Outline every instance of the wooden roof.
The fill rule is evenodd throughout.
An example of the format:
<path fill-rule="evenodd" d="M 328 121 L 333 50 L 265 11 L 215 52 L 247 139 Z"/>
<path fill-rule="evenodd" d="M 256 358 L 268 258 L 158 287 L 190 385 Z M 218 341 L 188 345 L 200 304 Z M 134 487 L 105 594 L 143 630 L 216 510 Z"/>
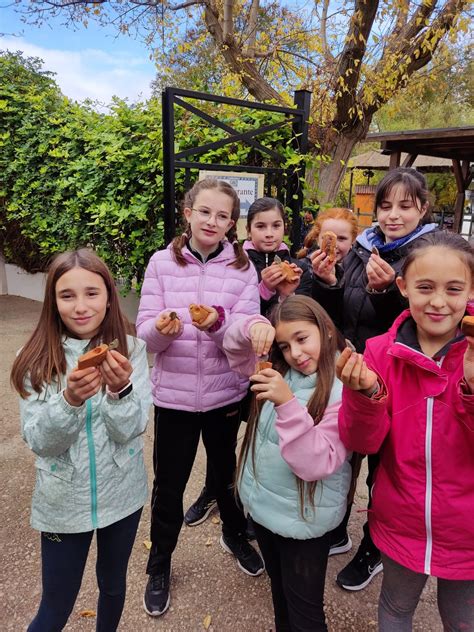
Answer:
<path fill-rule="evenodd" d="M 474 125 L 454 128 L 437 128 L 385 133 L 373 133 L 366 136 L 366 141 L 381 143 L 382 152 L 392 153 L 396 151 L 403 151 L 408 153 L 435 157 L 470 161 L 474 161 Z"/>
<path fill-rule="evenodd" d="M 351 168 L 381 170 L 388 170 L 390 165 L 390 156 L 384 153 L 380 150 L 372 150 L 350 158 L 348 166 Z M 441 158 L 429 156 L 420 156 L 417 157 L 412 166 L 422 172 L 448 172 L 452 171 L 452 160 L 445 158 Z M 407 158 L 407 152 L 401 152 L 401 163 Z"/>

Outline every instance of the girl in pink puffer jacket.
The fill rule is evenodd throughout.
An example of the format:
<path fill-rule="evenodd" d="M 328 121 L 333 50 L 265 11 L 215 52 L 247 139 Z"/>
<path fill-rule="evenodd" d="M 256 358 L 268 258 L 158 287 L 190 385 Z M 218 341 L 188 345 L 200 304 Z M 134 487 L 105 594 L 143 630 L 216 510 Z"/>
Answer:
<path fill-rule="evenodd" d="M 144 595 L 144 608 L 149 615 L 158 616 L 166 612 L 170 602 L 169 592 L 171 559 L 183 521 L 183 495 L 192 468 L 201 434 L 216 483 L 217 500 L 223 525 L 222 547 L 237 558 L 238 566 L 247 574 L 255 576 L 264 572 L 263 561 L 246 539 L 246 519 L 236 504 L 232 488 L 235 466 L 235 450 L 241 404 L 247 392 L 249 381 L 231 370 L 223 349 L 223 338 L 230 324 L 240 318 L 259 313 L 260 306 L 256 272 L 236 239 L 235 225 L 240 214 L 240 201 L 234 189 L 224 181 L 206 179 L 197 183 L 185 196 L 184 211 L 187 227 L 185 234 L 177 238 L 166 249 L 153 254 L 146 271 L 137 320 L 137 335 L 146 342 L 148 351 L 156 354 L 152 375 L 155 417 L 154 466 L 155 475 L 151 505 L 151 548 L 147 568 L 149 578 Z M 193 304 L 200 306 L 207 314 L 204 319 L 192 318 L 188 307 Z"/>
<path fill-rule="evenodd" d="M 474 251 L 461 236 L 437 232 L 409 253 L 396 284 L 411 308 L 399 316 L 388 333 L 368 340 L 364 357 L 345 349 L 338 362 L 338 375 L 345 385 L 339 419 L 340 437 L 348 449 L 370 454 L 380 451 L 380 463 L 376 472 L 369 523 L 372 538 L 382 554 L 384 574 L 379 604 L 379 631 L 386 632 L 411 630 L 412 618 L 428 575 L 438 577 L 438 605 L 445 630 L 474 631 L 474 457 L 474 335 L 461 322 L 464 316 L 474 314 L 470 300 L 474 291 Z"/>

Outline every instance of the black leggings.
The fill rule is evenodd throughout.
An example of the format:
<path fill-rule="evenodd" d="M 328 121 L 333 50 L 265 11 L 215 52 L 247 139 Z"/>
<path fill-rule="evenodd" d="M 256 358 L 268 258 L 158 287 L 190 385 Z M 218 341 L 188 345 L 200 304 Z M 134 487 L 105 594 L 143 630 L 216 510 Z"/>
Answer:
<path fill-rule="evenodd" d="M 241 403 L 237 402 L 208 412 L 191 412 L 155 407 L 154 469 L 155 473 L 151 505 L 151 516 L 150 537 L 152 545 L 147 566 L 147 573 L 151 575 L 161 572 L 170 562 L 172 554 L 176 546 L 183 519 L 183 496 L 194 462 L 201 434 L 214 480 L 216 497 L 225 535 L 236 535 L 246 532 L 246 520 L 241 509 L 237 506 L 234 495 L 233 485 L 236 463 L 235 451 L 240 420 Z"/>
<path fill-rule="evenodd" d="M 329 532 L 318 538 L 299 540 L 283 537 L 274 533 L 257 523 L 253 522 L 257 539 L 271 583 L 276 632 L 327 632 L 324 610 L 324 591 L 330 539 Z"/>
<path fill-rule="evenodd" d="M 94 531 L 69 534 L 41 533 L 42 575 L 43 592 L 39 609 L 27 632 L 60 632 L 65 626 L 74 606 L 79 591 L 90 546 Z M 107 527 L 97 530 L 97 555 L 96 572 L 99 589 L 96 632 L 113 632 L 117 629 L 123 609 L 126 592 L 126 573 L 142 510 L 142 508 L 129 516 Z"/>

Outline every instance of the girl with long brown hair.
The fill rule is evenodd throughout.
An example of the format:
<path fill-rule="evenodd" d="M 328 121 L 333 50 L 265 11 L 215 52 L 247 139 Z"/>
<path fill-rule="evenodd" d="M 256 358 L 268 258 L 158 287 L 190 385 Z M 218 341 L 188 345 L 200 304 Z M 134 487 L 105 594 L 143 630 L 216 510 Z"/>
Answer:
<path fill-rule="evenodd" d="M 246 519 L 236 503 L 231 488 L 235 470 L 235 446 L 241 417 L 240 408 L 248 388 L 248 380 L 233 372 L 222 349 L 223 337 L 230 324 L 237 320 L 260 311 L 256 272 L 236 239 L 235 225 L 239 217 L 240 203 L 235 190 L 226 182 L 214 179 L 204 179 L 194 185 L 184 198 L 184 214 L 187 224 L 186 231 L 167 248 L 153 255 L 146 270 L 137 320 L 138 335 L 145 340 L 148 350 L 156 355 L 152 376 L 155 416 L 154 466 L 155 476 L 151 507 L 151 547 L 147 568 L 149 577 L 144 596 L 144 610 L 151 616 L 161 616 L 169 608 L 171 559 L 183 521 L 183 495 L 192 468 L 201 434 L 216 485 L 217 500 L 223 525 L 222 548 L 234 555 L 241 570 L 255 577 L 264 571 L 263 561 L 246 539 Z M 189 308 L 194 303 L 207 315 L 199 321 L 191 315 Z"/>
<path fill-rule="evenodd" d="M 249 419 L 238 462 L 237 475 L 237 488 L 246 513 L 250 515 L 271 582 L 276 630 L 327 630 L 323 606 L 325 577 L 330 541 L 329 533 L 341 520 L 345 512 L 351 479 L 349 456 L 339 437 L 337 421 L 343 387 L 335 374 L 336 353 L 341 347 L 337 331 L 325 311 L 311 298 L 300 295 L 290 297 L 278 305 L 272 315 L 273 327 L 263 316 L 236 323 L 226 333 L 224 344 L 231 366 L 245 374 L 254 373 L 250 378 L 257 406 Z M 269 353 L 273 368 L 266 368 L 255 374 L 256 356 Z"/>
<path fill-rule="evenodd" d="M 132 336 L 132 328 L 120 310 L 117 291 L 109 270 L 102 260 L 89 250 L 82 249 L 58 255 L 51 264 L 47 277 L 43 307 L 37 327 L 16 358 L 10 380 L 21 397 L 20 408 L 23 438 L 36 456 L 36 486 L 32 504 L 31 525 L 41 532 L 43 594 L 38 612 L 27 632 L 63 629 L 74 606 L 94 532 L 97 538 L 97 577 L 100 591 L 97 612 L 97 629 L 115 631 L 119 623 L 125 599 L 127 566 L 147 492 L 147 477 L 144 465 L 142 435 L 146 427 L 151 400 L 145 344 Z M 78 358 L 99 344 L 114 342 L 116 349 L 108 351 L 100 367 L 78 368 Z"/>

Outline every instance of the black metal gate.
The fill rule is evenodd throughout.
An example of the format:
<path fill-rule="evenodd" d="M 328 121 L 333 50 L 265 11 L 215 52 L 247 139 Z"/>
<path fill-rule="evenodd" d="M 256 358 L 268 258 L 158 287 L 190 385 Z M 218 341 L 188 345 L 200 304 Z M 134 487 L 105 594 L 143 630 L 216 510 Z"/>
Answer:
<path fill-rule="evenodd" d="M 163 126 L 164 233 L 165 243 L 169 243 L 175 235 L 179 215 L 176 202 L 175 171 L 179 169 L 185 169 L 185 189 L 192 187 L 191 169 L 211 169 L 217 171 L 260 173 L 265 175 L 265 195 L 271 195 L 272 188 L 277 192 L 276 197 L 292 210 L 292 220 L 290 237 L 294 247 L 299 246 L 301 230 L 301 212 L 303 201 L 303 196 L 300 178 L 304 178 L 304 167 L 284 169 L 278 165 L 282 162 L 283 156 L 273 149 L 262 144 L 255 137 L 288 125 L 292 125 L 292 144 L 302 155 L 308 151 L 308 134 L 311 92 L 304 90 L 296 91 L 294 97 L 295 108 L 277 106 L 191 91 L 167 86 L 162 94 Z M 240 132 L 189 102 L 183 98 L 226 104 L 243 108 L 280 113 L 285 115 L 282 121 Z M 227 133 L 228 137 L 203 145 L 175 152 L 175 106 L 181 107 Z M 272 161 L 272 166 L 232 165 L 200 162 L 194 157 L 235 142 L 245 143 Z M 189 161 L 190 156 L 195 158 Z"/>

